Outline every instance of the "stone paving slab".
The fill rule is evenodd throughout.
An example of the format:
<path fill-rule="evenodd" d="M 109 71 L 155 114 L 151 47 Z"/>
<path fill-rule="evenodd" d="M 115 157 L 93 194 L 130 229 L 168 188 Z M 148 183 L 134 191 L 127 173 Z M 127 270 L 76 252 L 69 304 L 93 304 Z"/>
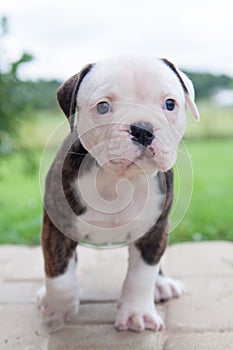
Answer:
<path fill-rule="evenodd" d="M 84 304 L 80 306 L 79 320 L 76 326 L 67 326 L 60 332 L 50 335 L 49 330 L 45 326 L 40 313 L 35 305 L 0 305 L 0 319 L 5 321 L 1 322 L 0 339 L 0 349 L 35 350 L 44 349 L 48 350 L 89 349 L 101 350 L 108 349 L 144 349 L 143 344 L 148 346 L 148 350 L 153 349 L 156 344 L 160 347 L 155 349 L 162 349 L 162 341 L 165 335 L 164 333 L 145 332 L 139 335 L 135 333 L 127 332 L 118 333 L 114 328 L 115 314 L 116 305 L 112 303 L 101 303 L 97 304 L 94 303 L 90 304 Z M 158 312 L 165 318 L 161 305 Z M 117 347 L 113 347 L 115 341 L 117 341 Z"/>
<path fill-rule="evenodd" d="M 166 350 L 233 350 L 233 333 L 217 333 L 207 332 L 205 333 L 193 333 L 183 334 L 174 335 L 166 341 L 163 349 Z"/>
<path fill-rule="evenodd" d="M 168 328 L 172 331 L 195 331 L 199 332 L 208 331 L 220 332 L 229 331 L 233 331 L 233 278 L 222 277 L 224 278 L 201 277 L 197 278 L 187 279 L 183 278 L 182 281 L 185 285 L 188 291 L 182 298 L 176 300 L 175 302 L 167 303 L 167 312 L 166 323 Z"/>
<path fill-rule="evenodd" d="M 35 295 L 37 289 L 43 284 L 43 261 L 40 247 L 0 246 L 0 350 L 103 350 L 107 349 L 116 350 L 170 350 L 233 350 L 233 244 L 225 242 L 209 242 L 207 243 L 192 243 L 176 245 L 169 247 L 163 261 L 163 269 L 173 276 L 180 278 L 187 287 L 187 294 L 180 298 L 157 306 L 158 311 L 165 321 L 166 330 L 159 333 L 148 331 L 139 334 L 132 332 L 117 332 L 114 327 L 116 304 L 125 275 L 127 266 L 127 249 L 97 250 L 80 247 L 78 274 L 81 286 L 82 298 L 78 324 L 74 326 L 68 326 L 60 332 L 50 335 L 36 306 Z"/>
<path fill-rule="evenodd" d="M 163 261 L 164 270 L 172 276 L 178 278 L 196 276 L 217 276 L 222 277 L 223 275 L 231 275 L 233 278 L 233 244 L 228 242 L 212 241 L 214 242 L 188 243 L 177 244 L 170 246 L 167 254 L 165 253 Z"/>
<path fill-rule="evenodd" d="M 83 304 L 81 303 L 79 314 L 79 319 L 77 323 L 79 325 L 85 325 L 83 324 L 92 325 L 114 325 L 115 321 L 116 313 L 116 303 L 91 303 Z M 157 305 L 157 310 L 164 321 L 165 319 L 165 305 Z"/>
<path fill-rule="evenodd" d="M 37 346 L 41 350 L 47 349 L 47 331 L 42 320 L 38 309 L 33 305 L 0 305 L 0 318 L 1 322 L 0 331 L 0 349 L 3 350 L 29 350 L 33 346 L 37 350 Z"/>
<path fill-rule="evenodd" d="M 42 252 L 40 247 L 13 246 L 4 245 L 0 247 L 0 266 L 4 266 L 4 269 L 1 269 L 0 276 L 0 281 L 6 280 L 10 281 L 25 280 L 41 280 L 44 278 L 43 267 L 43 263 Z"/>
<path fill-rule="evenodd" d="M 0 286 L 0 305 L 3 304 L 29 304 L 36 303 L 36 294 L 38 290 L 41 286 L 43 282 L 30 282 L 32 281 L 22 282 L 20 281 L 16 283 L 8 282 L 7 282 L 1 285 Z"/>
<path fill-rule="evenodd" d="M 83 247 L 78 247 L 78 275 L 80 283 L 80 294 L 82 300 L 90 300 L 94 301 L 109 300 L 109 301 L 118 299 L 120 294 L 122 284 L 126 274 L 127 268 L 128 251 L 126 247 L 114 249 L 95 249 Z"/>
<path fill-rule="evenodd" d="M 82 327 L 79 326 L 74 329 L 71 327 L 67 328 L 60 332 L 51 336 L 48 342 L 48 350 L 162 350 L 164 341 L 164 332 L 156 333 L 148 331 L 142 333 L 122 332 L 117 332 L 111 325 L 98 325 L 100 326 Z M 69 343 L 67 343 L 67 339 L 69 339 Z"/>

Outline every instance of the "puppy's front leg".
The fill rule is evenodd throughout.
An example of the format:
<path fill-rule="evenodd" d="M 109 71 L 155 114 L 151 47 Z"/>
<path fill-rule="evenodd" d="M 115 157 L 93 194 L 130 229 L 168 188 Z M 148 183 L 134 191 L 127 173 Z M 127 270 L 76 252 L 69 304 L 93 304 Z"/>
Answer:
<path fill-rule="evenodd" d="M 77 245 L 77 243 L 69 239 L 60 232 L 53 224 L 50 220 L 46 212 L 45 211 L 44 216 L 42 235 L 42 244 L 44 257 L 46 278 L 45 276 L 45 286 L 40 289 L 37 296 L 39 306 L 41 309 L 52 331 L 55 331 L 62 328 L 65 322 L 74 322 L 79 308 L 79 298 L 78 283 L 75 271 L 76 261 L 75 249 Z"/>
<path fill-rule="evenodd" d="M 160 330 L 163 328 L 164 324 L 161 318 L 158 314 L 155 307 L 154 300 L 155 278 L 159 269 L 159 265 L 150 265 L 145 263 L 141 257 L 141 253 L 135 245 L 131 244 L 129 247 L 129 263 L 127 275 L 123 285 L 121 296 L 118 306 L 118 311 L 115 325 L 118 330 L 125 330 L 129 329 L 135 331 L 142 331 L 145 329 Z"/>

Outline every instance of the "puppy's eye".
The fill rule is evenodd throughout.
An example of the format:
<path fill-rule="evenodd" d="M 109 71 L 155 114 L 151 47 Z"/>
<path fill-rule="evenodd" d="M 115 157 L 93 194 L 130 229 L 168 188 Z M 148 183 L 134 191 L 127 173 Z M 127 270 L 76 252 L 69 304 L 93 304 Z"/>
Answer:
<path fill-rule="evenodd" d="M 166 109 L 169 111 L 173 111 L 175 107 L 176 104 L 174 99 L 167 99 L 165 102 Z"/>
<path fill-rule="evenodd" d="M 109 103 L 107 102 L 99 102 L 96 107 L 98 113 L 102 115 L 105 114 L 109 113 L 111 111 L 111 107 Z"/>

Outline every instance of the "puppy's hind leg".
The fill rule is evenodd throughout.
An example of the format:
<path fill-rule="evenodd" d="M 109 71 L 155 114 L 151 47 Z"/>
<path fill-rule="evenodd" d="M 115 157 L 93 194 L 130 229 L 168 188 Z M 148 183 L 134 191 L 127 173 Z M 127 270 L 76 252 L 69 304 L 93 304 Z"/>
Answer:
<path fill-rule="evenodd" d="M 169 277 L 163 275 L 161 269 L 160 269 L 156 279 L 154 297 L 155 302 L 157 303 L 171 299 L 180 297 L 184 292 L 185 288 L 182 282 Z"/>
<path fill-rule="evenodd" d="M 76 262 L 76 254 L 75 250 L 77 243 L 63 235 L 53 224 L 50 220 L 46 212 L 44 212 L 43 228 L 42 233 L 42 245 L 44 257 L 45 269 L 45 286 L 40 289 L 37 295 L 38 304 L 42 311 L 50 328 L 50 331 L 53 332 L 63 328 L 65 322 L 75 322 L 79 307 L 79 293 L 77 277 L 75 272 Z"/>

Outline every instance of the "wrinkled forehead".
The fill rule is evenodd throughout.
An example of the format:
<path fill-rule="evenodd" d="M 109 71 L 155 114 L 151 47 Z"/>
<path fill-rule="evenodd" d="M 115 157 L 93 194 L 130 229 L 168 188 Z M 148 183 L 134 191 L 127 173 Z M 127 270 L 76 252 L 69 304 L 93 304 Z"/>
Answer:
<path fill-rule="evenodd" d="M 176 98 L 184 100 L 184 91 L 177 77 L 171 69 L 160 60 L 156 58 L 140 57 L 118 57 L 110 59 L 104 60 L 97 62 L 91 70 L 90 73 L 85 76 L 79 89 L 78 98 L 78 104 L 83 103 L 87 104 L 96 102 L 101 98 L 107 98 L 113 101 L 128 101 L 133 99 L 142 100 L 158 97 L 162 95 Z"/>

